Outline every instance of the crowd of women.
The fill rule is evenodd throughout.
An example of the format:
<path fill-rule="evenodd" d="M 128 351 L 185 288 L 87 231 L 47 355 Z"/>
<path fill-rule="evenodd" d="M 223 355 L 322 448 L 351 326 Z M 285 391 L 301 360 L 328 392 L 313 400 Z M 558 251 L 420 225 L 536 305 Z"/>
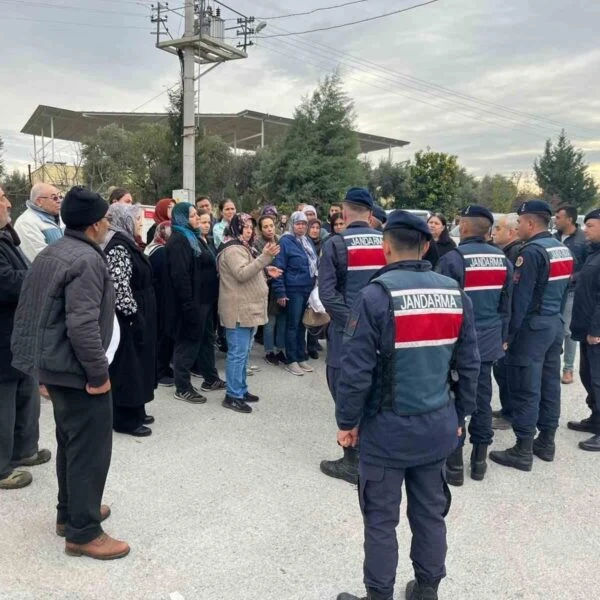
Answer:
<path fill-rule="evenodd" d="M 342 233 L 345 227 L 341 205 L 331 205 L 327 222 L 319 221 L 315 207 L 300 204 L 290 217 L 279 215 L 275 206 L 266 205 L 256 217 L 238 212 L 234 201 L 227 199 L 220 201 L 216 219 L 210 198 L 201 195 L 194 204 L 161 199 L 155 207 L 154 224 L 142 241 L 143 208 L 133 203 L 130 193 L 123 189 L 113 192 L 108 217 L 111 230 L 103 247 L 116 290 L 116 317 L 119 321 L 121 336 L 110 368 L 114 406 L 114 430 L 136 436 L 151 436 L 154 417 L 146 413 L 146 405 L 153 399 L 156 386 L 174 387 L 174 399 L 196 404 L 206 403 L 204 392 L 224 390 L 223 407 L 242 413 L 252 413 L 251 404 L 260 399 L 248 390 L 247 377 L 260 368 L 249 364 L 250 353 L 255 340 L 263 344 L 266 364 L 279 367 L 298 377 L 313 371 L 308 359 L 319 359 L 321 332 L 307 331 L 302 319 L 310 296 L 317 283 L 320 253 L 323 242 L 328 236 Z M 432 262 L 454 247 L 444 216 L 434 213 L 428 221 L 436 243 Z M 226 352 L 225 380 L 221 379 L 215 365 L 217 348 Z M 203 380 L 196 388 L 194 379 Z"/>

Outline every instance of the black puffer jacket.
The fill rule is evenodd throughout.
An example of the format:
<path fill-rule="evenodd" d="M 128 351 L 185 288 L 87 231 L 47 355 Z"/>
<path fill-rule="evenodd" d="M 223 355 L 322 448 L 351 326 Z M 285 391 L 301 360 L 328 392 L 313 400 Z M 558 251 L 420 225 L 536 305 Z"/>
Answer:
<path fill-rule="evenodd" d="M 20 241 L 15 231 L 8 225 L 0 231 L 0 381 L 5 381 L 18 377 L 20 373 L 11 366 L 12 358 L 10 347 L 11 336 L 13 328 L 14 315 L 17 307 L 22 285 L 29 267 L 29 262 L 19 249 Z"/>
<path fill-rule="evenodd" d="M 113 334 L 115 297 L 114 286 L 108 271 L 105 257 L 100 247 L 80 232 L 67 229 L 64 237 L 46 248 L 38 255 L 24 281 L 16 313 L 11 344 L 14 367 L 25 373 L 38 376 L 40 383 L 80 389 L 84 389 L 87 383 L 95 387 L 103 385 L 109 378 L 108 361 L 105 353 Z"/>
<path fill-rule="evenodd" d="M 590 252 L 582 269 L 579 271 L 575 291 L 572 320 L 570 325 L 572 340 L 584 342 L 587 336 L 600 337 L 600 243 L 590 245 Z"/>

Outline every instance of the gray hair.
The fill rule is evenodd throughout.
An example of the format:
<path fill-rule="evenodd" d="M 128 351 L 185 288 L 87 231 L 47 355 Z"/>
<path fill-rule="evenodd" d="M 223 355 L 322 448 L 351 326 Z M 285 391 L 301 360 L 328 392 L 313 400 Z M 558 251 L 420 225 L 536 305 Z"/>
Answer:
<path fill-rule="evenodd" d="M 506 224 L 507 228 L 512 229 L 517 229 L 518 227 L 519 218 L 518 214 L 513 212 L 514 213 L 509 213 L 505 215 Z"/>
<path fill-rule="evenodd" d="M 42 183 L 36 183 L 32 188 L 30 192 L 30 200 L 31 204 L 36 204 L 39 197 L 43 195 L 45 188 L 50 184 Z"/>

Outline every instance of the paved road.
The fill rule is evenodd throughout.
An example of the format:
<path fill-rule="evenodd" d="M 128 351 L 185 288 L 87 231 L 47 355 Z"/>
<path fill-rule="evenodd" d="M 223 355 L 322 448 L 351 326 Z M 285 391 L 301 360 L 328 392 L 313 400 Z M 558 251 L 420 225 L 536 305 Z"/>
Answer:
<path fill-rule="evenodd" d="M 130 542 L 133 551 L 127 558 L 109 563 L 68 557 L 63 552 L 64 541 L 54 535 L 53 526 L 56 485 L 52 463 L 33 468 L 34 483 L 24 490 L 0 493 L 0 600 L 333 600 L 340 590 L 362 591 L 362 525 L 354 487 L 328 479 L 318 471 L 319 460 L 338 456 L 331 400 L 326 389 L 323 360 L 314 374 L 299 378 L 254 359 L 264 369 L 250 379 L 251 390 L 263 398 L 252 415 L 240 415 L 221 408 L 222 393 L 212 393 L 206 406 L 193 406 L 173 400 L 168 390 L 160 389 L 150 411 L 156 418 L 153 437 L 140 440 L 116 434 L 105 498 L 114 513 L 106 523 L 107 532 Z M 577 442 L 585 436 L 560 427 L 557 460 L 549 465 L 536 459 L 532 473 L 522 473 L 491 464 L 485 482 L 467 481 L 463 489 L 453 490 L 453 505 L 448 519 L 449 537 L 448 576 L 441 585 L 441 598 L 461 600 L 587 600 L 600 597 L 600 580 L 595 576 L 600 556 L 600 457 L 577 450 Z M 397 598 L 403 598 L 404 585 L 412 572 L 408 554 L 410 532 L 402 510 Z M 564 387 L 562 422 L 585 415 L 582 387 L 578 384 Z M 51 405 L 42 405 L 41 443 L 55 449 Z M 512 440 L 510 432 L 499 432 L 496 447 L 503 448 Z"/>

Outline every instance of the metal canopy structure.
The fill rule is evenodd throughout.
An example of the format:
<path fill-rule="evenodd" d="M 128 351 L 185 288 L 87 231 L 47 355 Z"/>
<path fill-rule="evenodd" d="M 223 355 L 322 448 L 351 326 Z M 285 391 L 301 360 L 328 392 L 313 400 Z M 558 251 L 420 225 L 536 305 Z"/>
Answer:
<path fill-rule="evenodd" d="M 75 111 L 54 107 L 39 105 L 20 132 L 34 136 L 34 147 L 38 136 L 42 139 L 42 150 L 49 144 L 53 144 L 54 139 L 81 143 L 85 137 L 94 135 L 98 129 L 110 124 L 116 124 L 126 130 L 133 131 L 145 123 L 154 124 L 166 124 L 168 120 L 168 113 L 138 113 L 116 112 Z M 249 151 L 253 151 L 270 144 L 276 139 L 284 135 L 294 119 L 249 110 L 245 110 L 235 114 L 198 114 L 197 118 L 206 135 L 220 136 L 231 148 Z M 371 152 L 407 146 L 409 141 L 357 132 L 361 153 L 366 154 Z"/>

